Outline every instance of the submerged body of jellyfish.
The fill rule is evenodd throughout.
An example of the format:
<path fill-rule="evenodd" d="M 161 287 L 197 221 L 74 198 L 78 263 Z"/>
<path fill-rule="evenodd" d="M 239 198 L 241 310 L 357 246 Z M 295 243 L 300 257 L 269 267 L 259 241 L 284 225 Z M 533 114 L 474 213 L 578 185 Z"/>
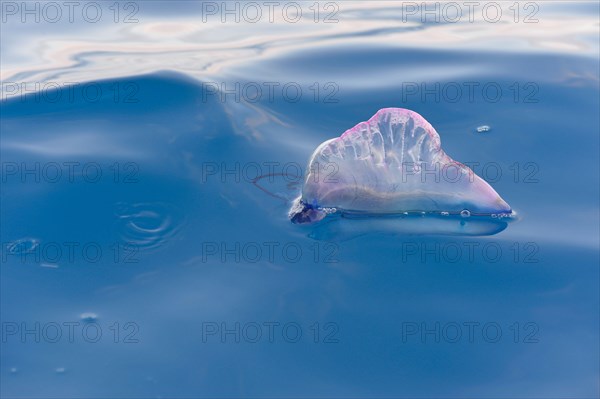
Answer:
<path fill-rule="evenodd" d="M 292 222 L 298 224 L 309 224 L 339 221 L 343 218 L 349 229 L 361 229 L 375 226 L 379 229 L 408 233 L 422 233 L 481 235 L 494 234 L 504 229 L 509 219 L 515 215 L 512 209 L 491 186 L 466 166 L 451 159 L 441 148 L 439 135 L 425 119 L 413 111 L 397 108 L 387 108 L 379 111 L 369 121 L 360 123 L 337 138 L 326 141 L 317 148 L 311 157 L 301 196 L 295 200 L 289 213 Z"/>

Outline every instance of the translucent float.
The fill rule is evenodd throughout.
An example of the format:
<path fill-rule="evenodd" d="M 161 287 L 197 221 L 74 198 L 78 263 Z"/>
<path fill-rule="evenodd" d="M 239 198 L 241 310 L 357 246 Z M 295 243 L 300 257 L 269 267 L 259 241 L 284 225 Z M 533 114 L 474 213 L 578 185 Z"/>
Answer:
<path fill-rule="evenodd" d="M 363 227 L 375 224 L 388 230 L 406 232 L 479 235 L 492 234 L 505 229 L 507 220 L 514 216 L 512 209 L 488 183 L 474 173 L 471 169 L 449 157 L 442 149 L 438 133 L 422 116 L 410 110 L 398 108 L 387 108 L 379 111 L 370 119 L 348 130 L 339 137 L 324 142 L 314 152 L 310 160 L 301 195 L 294 201 L 289 213 L 290 220 L 297 224 L 311 224 L 342 219 L 351 220 Z"/>

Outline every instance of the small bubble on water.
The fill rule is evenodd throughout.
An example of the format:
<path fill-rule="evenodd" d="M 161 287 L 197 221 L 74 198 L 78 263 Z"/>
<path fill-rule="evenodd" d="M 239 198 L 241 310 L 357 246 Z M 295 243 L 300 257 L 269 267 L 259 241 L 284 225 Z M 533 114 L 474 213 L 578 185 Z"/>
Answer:
<path fill-rule="evenodd" d="M 476 131 L 479 133 L 489 132 L 491 129 L 491 127 L 487 125 L 483 125 L 478 127 L 477 126 Z"/>
<path fill-rule="evenodd" d="M 80 319 L 84 322 L 89 323 L 95 322 L 96 321 L 98 317 L 96 313 L 90 312 L 85 312 L 80 315 Z"/>
<path fill-rule="evenodd" d="M 66 370 L 64 367 L 58 367 L 60 368 L 56 368 L 55 371 L 58 374 L 64 374 Z"/>
<path fill-rule="evenodd" d="M 440 215 L 445 216 L 449 216 L 449 212 L 444 212 L 446 211 L 440 213 L 442 214 Z"/>
<path fill-rule="evenodd" d="M 470 211 L 465 209 L 460 212 L 461 217 L 466 218 L 471 216 L 471 215 Z"/>

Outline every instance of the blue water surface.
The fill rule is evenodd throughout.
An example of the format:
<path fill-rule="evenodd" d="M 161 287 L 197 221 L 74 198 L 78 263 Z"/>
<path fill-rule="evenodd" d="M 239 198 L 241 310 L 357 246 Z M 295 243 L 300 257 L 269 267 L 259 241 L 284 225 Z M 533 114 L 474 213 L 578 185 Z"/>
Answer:
<path fill-rule="evenodd" d="M 138 2 L 137 24 L 99 23 L 23 24 L 16 19 L 2 25 L 1 190 L 1 397 L 38 398 L 254 397 L 497 398 L 593 398 L 599 395 L 599 101 L 598 3 L 539 3 L 538 23 L 437 22 L 400 18 L 400 3 L 338 2 L 337 24 L 298 23 L 203 23 L 201 2 Z M 423 115 L 439 132 L 444 150 L 454 159 L 471 165 L 517 212 L 520 219 L 495 236 L 477 237 L 377 234 L 323 235 L 289 222 L 286 211 L 302 187 L 301 175 L 314 148 L 386 107 L 409 108 Z M 46 83 L 44 94 L 11 94 L 15 82 Z M 273 86 L 273 96 L 252 90 Z M 476 132 L 481 125 L 491 126 L 489 132 Z M 63 82 L 78 82 L 74 90 Z M 465 87 L 475 87 L 471 99 Z"/>

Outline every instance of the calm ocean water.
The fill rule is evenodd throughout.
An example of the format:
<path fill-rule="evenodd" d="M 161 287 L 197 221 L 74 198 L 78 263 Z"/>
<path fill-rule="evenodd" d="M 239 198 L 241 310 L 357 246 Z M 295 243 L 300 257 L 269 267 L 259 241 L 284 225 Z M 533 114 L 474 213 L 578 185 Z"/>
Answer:
<path fill-rule="evenodd" d="M 29 2 L 29 15 L 23 3 L 2 1 L 1 204 L 1 396 L 9 398 L 285 397 L 468 398 L 591 398 L 599 396 L 599 112 L 600 106 L 599 5 L 594 2 L 483 2 L 470 11 L 464 3 L 429 4 L 430 15 L 419 3 L 349 1 L 278 3 L 159 1 L 77 3 L 71 15 L 65 3 Z M 291 200 L 299 195 L 307 162 L 315 147 L 387 107 L 409 108 L 423 115 L 439 132 L 444 150 L 488 181 L 518 213 L 518 219 L 497 235 L 481 237 L 387 234 L 357 230 L 340 232 L 290 224 L 287 215 Z"/>

